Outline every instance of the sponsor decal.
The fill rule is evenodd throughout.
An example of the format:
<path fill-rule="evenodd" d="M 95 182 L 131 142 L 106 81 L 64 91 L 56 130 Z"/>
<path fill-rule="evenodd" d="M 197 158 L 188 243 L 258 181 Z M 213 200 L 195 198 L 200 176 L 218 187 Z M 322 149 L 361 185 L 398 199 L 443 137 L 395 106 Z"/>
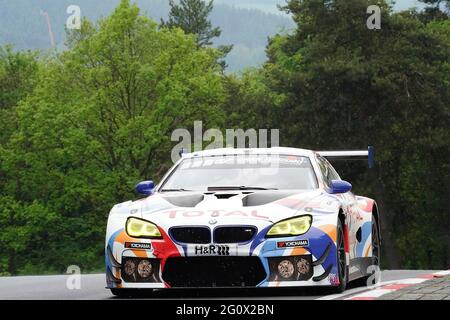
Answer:
<path fill-rule="evenodd" d="M 125 244 L 125 248 L 134 249 L 143 249 L 148 250 L 152 248 L 151 243 L 138 243 L 126 242 Z"/>
<path fill-rule="evenodd" d="M 232 211 L 220 210 L 196 210 L 192 211 L 180 210 L 168 210 L 161 213 L 167 216 L 171 219 L 176 219 L 181 217 L 186 218 L 194 218 L 208 216 L 213 218 L 218 217 L 249 217 L 257 219 L 266 220 L 270 218 L 259 214 L 257 210 L 246 211 L 236 210 Z"/>
<path fill-rule="evenodd" d="M 340 284 L 339 276 L 336 274 L 331 273 L 330 275 L 329 273 L 328 279 L 331 285 L 336 285 L 336 286 Z"/>
<path fill-rule="evenodd" d="M 224 256 L 235 255 L 237 251 L 237 247 L 235 246 L 223 245 L 216 245 L 213 244 L 209 245 L 192 245 L 188 246 L 188 255 L 193 256 Z"/>
<path fill-rule="evenodd" d="M 284 241 L 277 242 L 277 247 L 280 248 L 300 247 L 305 247 L 309 245 L 309 240 L 305 239 L 301 239 L 303 240 Z"/>

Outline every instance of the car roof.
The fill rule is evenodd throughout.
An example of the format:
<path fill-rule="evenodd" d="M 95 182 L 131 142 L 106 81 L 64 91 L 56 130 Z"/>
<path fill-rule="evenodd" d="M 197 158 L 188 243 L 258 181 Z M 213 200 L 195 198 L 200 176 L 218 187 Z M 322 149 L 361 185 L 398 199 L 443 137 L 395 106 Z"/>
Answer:
<path fill-rule="evenodd" d="M 272 148 L 229 148 L 213 149 L 188 153 L 183 154 L 183 158 L 208 157 L 214 156 L 233 155 L 265 155 L 269 154 L 276 155 L 286 155 L 301 156 L 312 157 L 315 153 L 314 151 L 305 149 L 284 147 L 274 147 Z"/>

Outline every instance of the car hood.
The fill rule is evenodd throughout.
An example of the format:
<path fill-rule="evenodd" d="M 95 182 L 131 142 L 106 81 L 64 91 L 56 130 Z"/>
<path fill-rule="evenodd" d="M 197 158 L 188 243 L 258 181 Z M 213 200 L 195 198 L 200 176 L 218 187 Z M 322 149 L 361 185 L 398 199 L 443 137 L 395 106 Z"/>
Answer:
<path fill-rule="evenodd" d="M 140 212 L 140 217 L 163 227 L 169 227 L 181 225 L 186 226 L 214 224 L 225 225 L 257 225 L 262 226 L 274 223 L 287 218 L 302 214 L 329 213 L 335 212 L 337 204 L 334 197 L 319 190 L 311 191 L 268 191 L 246 192 L 223 192 L 209 193 L 187 192 L 157 193 L 149 197 L 133 203 L 134 211 L 137 216 Z"/>

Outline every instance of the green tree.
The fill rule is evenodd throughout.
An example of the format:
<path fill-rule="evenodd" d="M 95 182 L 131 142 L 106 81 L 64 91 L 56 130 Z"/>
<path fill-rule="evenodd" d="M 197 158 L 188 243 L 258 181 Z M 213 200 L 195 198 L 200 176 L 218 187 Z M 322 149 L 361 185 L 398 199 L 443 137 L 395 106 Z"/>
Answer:
<path fill-rule="evenodd" d="M 441 226 L 449 224 L 449 217 L 437 208 L 444 208 L 449 172 L 444 159 L 449 156 L 448 143 L 450 139 L 448 131 L 450 97 L 448 68 L 450 55 L 448 21 L 422 23 L 415 12 L 394 13 L 384 1 L 379 2 L 382 8 L 382 29 L 375 31 L 366 29 L 366 9 L 372 2 L 364 0 L 291 0 L 286 7 L 299 27 L 290 35 L 273 37 L 268 48 L 269 60 L 264 67 L 268 76 L 266 82 L 273 91 L 285 97 L 280 112 L 273 115 L 281 126 L 281 140 L 283 144 L 319 149 L 325 148 L 342 149 L 362 148 L 368 145 L 376 146 L 378 166 L 371 174 L 361 165 L 342 165 L 343 177 L 356 182 L 355 193 L 372 195 L 380 203 L 384 241 L 385 265 L 398 268 L 401 264 L 411 267 L 434 268 L 444 267 L 449 255 L 448 234 Z M 411 239 L 412 230 L 421 237 Z"/>
<path fill-rule="evenodd" d="M 258 69 L 247 69 L 240 75 L 230 75 L 225 77 L 225 88 L 227 92 L 227 98 L 223 108 L 227 115 L 227 123 L 229 128 L 237 128 L 248 129 L 252 128 L 259 129 L 278 129 L 280 125 L 275 116 L 279 111 L 283 101 L 283 96 L 271 90 L 267 82 L 267 78 L 264 70 Z"/>
<path fill-rule="evenodd" d="M 15 52 L 11 46 L 0 47 L 0 168 L 0 224 L 2 228 L 0 236 L 0 275 L 4 274 L 8 275 L 16 274 L 19 269 L 24 266 L 24 255 L 39 246 L 37 242 L 46 236 L 45 230 L 53 216 L 47 213 L 43 207 L 37 202 L 25 204 L 15 200 L 13 196 L 8 195 L 9 175 L 5 166 L 5 156 L 11 137 L 17 129 L 19 122 L 17 112 L 17 108 L 21 101 L 31 94 L 36 84 L 38 65 L 37 52 Z"/>
<path fill-rule="evenodd" d="M 174 0 L 169 0 L 170 10 L 168 21 L 162 21 L 162 26 L 171 28 L 176 27 L 180 28 L 187 34 L 192 34 L 196 35 L 196 42 L 199 47 L 212 45 L 212 39 L 221 36 L 221 31 L 219 27 L 213 28 L 209 16 L 213 8 L 213 0 L 206 2 L 203 0 L 180 0 L 180 4 L 176 4 Z"/>
<path fill-rule="evenodd" d="M 49 212 L 59 212 L 53 228 L 49 228 L 48 241 L 41 244 L 47 253 L 39 258 L 30 251 L 28 257 L 35 265 L 44 264 L 51 270 L 64 271 L 70 263 L 78 265 L 84 270 L 101 269 L 104 235 L 107 216 L 112 204 L 133 198 L 133 188 L 137 181 L 149 178 L 158 179 L 171 164 L 171 133 L 175 128 L 192 127 L 194 120 L 203 120 L 206 126 L 219 126 L 225 116 L 220 108 L 225 98 L 220 67 L 216 59 L 222 54 L 213 48 L 198 48 L 194 35 L 186 35 L 179 29 L 159 29 L 155 22 L 139 14 L 139 9 L 127 0 L 123 0 L 112 15 L 91 26 L 86 25 L 76 37 L 72 37 L 71 48 L 46 63 L 39 74 L 36 88 L 20 105 L 17 112 L 19 125 L 4 153 L 2 164 L 6 182 L 4 190 L 24 207 L 38 201 Z"/>
<path fill-rule="evenodd" d="M 0 235 L 0 251 L 2 258 L 0 261 L 0 275 L 15 275 L 19 271 L 23 271 L 30 267 L 29 262 L 25 257 L 29 256 L 30 252 L 39 257 L 49 253 L 43 250 L 42 243 L 47 241 L 49 236 L 49 232 L 54 226 L 53 224 L 56 219 L 56 214 L 50 212 L 43 206 L 37 202 L 26 204 L 19 202 L 8 196 L 0 196 L 0 224 L 2 228 Z M 39 271 L 47 270 L 46 265 L 44 269 Z"/>
<path fill-rule="evenodd" d="M 34 88 L 38 66 L 37 55 L 35 52 L 15 52 L 11 46 L 0 47 L 0 129 L 0 147 L 8 141 L 10 136 L 17 126 L 16 112 L 16 108 L 19 102 L 27 96 Z"/>
<path fill-rule="evenodd" d="M 203 0 L 180 0 L 180 4 L 176 4 L 174 0 L 169 0 L 170 9 L 168 22 L 161 19 L 161 26 L 171 28 L 180 28 L 187 34 L 192 34 L 196 36 L 197 47 L 212 46 L 214 38 L 220 37 L 222 32 L 220 27 L 213 27 L 209 17 L 213 9 L 213 0 L 206 2 Z M 224 70 L 227 66 L 223 58 L 230 53 L 233 48 L 233 45 L 221 45 L 218 49 L 222 54 L 220 57 L 220 64 Z"/>

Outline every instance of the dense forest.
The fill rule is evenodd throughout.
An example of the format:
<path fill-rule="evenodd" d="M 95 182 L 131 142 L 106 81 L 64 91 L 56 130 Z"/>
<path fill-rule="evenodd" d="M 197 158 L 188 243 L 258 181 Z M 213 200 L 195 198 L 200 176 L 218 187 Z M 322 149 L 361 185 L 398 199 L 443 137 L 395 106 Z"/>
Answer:
<path fill-rule="evenodd" d="M 68 33 L 66 50 L 45 55 L 6 46 L 0 48 L 0 275 L 8 275 L 64 272 L 69 265 L 79 265 L 84 272 L 102 270 L 104 238 L 107 215 L 113 204 L 135 198 L 133 188 L 137 181 L 152 178 L 156 180 L 171 166 L 171 133 L 178 128 L 192 128 L 194 121 L 202 120 L 205 128 L 279 128 L 281 145 L 317 149 L 359 149 L 373 144 L 377 151 L 377 163 L 372 171 L 361 163 L 337 165 L 344 179 L 353 181 L 355 193 L 376 198 L 380 206 L 383 241 L 383 266 L 389 268 L 415 268 L 438 269 L 449 267 L 450 242 L 448 205 L 450 141 L 450 36 L 449 1 L 426 0 L 427 10 L 395 12 L 384 0 L 377 1 L 382 7 L 382 26 L 380 30 L 369 30 L 366 26 L 368 0 L 289 0 L 284 10 L 292 16 L 294 29 L 271 36 L 266 45 L 267 59 L 263 65 L 236 75 L 224 72 L 223 51 L 207 45 L 198 46 L 196 34 L 188 34 L 179 28 L 159 26 L 160 21 L 151 19 L 128 0 L 122 0 L 110 14 L 96 21 L 84 20 L 81 30 Z M 1 20 L 14 30 L 14 23 Z M 221 37 L 224 44 L 235 44 Z M 18 0 L 17 6 L 30 4 Z"/>
<path fill-rule="evenodd" d="M 65 27 L 66 19 L 70 16 L 65 12 L 69 5 L 75 4 L 80 7 L 82 16 L 92 21 L 97 21 L 100 17 L 109 15 L 121 0 L 79 0 L 75 2 L 70 0 L 0 0 L 0 44 L 14 43 L 16 49 L 38 49 L 47 50 L 51 48 L 47 24 L 43 13 L 48 12 L 57 49 L 61 51 L 65 49 Z M 265 47 L 268 37 L 283 30 L 291 30 L 295 25 L 287 15 L 271 14 L 259 10 L 242 8 L 227 5 L 227 1 L 216 0 L 215 5 L 210 17 L 213 24 L 219 26 L 222 30 L 221 37 L 216 39 L 216 45 L 234 44 L 234 48 L 227 57 L 228 72 L 238 71 L 248 66 L 257 66 L 263 63 L 265 59 Z M 168 0 L 137 0 L 136 2 L 142 13 L 159 22 L 161 18 L 166 18 L 169 10 Z M 275 1 L 259 0 L 261 4 L 271 5 L 276 9 Z"/>

